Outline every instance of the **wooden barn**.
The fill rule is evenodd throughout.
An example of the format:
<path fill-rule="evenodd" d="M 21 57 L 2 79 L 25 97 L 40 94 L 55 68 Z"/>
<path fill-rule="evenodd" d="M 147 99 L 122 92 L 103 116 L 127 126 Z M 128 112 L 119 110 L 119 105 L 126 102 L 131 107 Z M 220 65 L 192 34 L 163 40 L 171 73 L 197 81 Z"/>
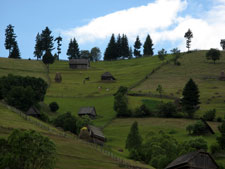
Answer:
<path fill-rule="evenodd" d="M 218 166 L 215 161 L 210 155 L 209 153 L 205 152 L 200 150 L 200 151 L 193 152 L 183 155 L 179 157 L 168 165 L 165 169 L 218 169 Z"/>
<path fill-rule="evenodd" d="M 101 130 L 101 129 L 96 127 L 92 125 L 88 125 L 88 130 L 92 139 L 93 143 L 99 144 L 100 145 L 104 145 L 104 143 L 106 140 L 106 139 Z"/>
<path fill-rule="evenodd" d="M 80 109 L 78 113 L 79 116 L 82 116 L 87 115 L 91 118 L 95 118 L 97 114 L 96 111 L 95 107 L 84 107 L 80 108 Z"/>
<path fill-rule="evenodd" d="M 88 69 L 90 66 L 90 61 L 87 59 L 70 59 L 69 62 L 69 67 L 73 69 Z"/>
<path fill-rule="evenodd" d="M 38 118 L 40 117 L 40 112 L 35 106 L 31 106 L 25 114 L 29 116 L 32 116 Z"/>
<path fill-rule="evenodd" d="M 116 80 L 110 72 L 106 72 L 101 75 L 101 80 L 103 80 L 104 82 L 104 80 L 108 81 L 112 81 Z"/>

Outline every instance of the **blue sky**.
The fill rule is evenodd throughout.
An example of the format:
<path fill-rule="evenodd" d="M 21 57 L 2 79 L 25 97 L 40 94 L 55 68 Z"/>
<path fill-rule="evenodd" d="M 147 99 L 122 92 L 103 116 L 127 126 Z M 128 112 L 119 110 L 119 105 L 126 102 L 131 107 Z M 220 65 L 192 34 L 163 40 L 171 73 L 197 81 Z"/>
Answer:
<path fill-rule="evenodd" d="M 30 58 L 34 59 L 33 54 L 36 34 L 41 31 L 47 26 L 51 29 L 55 37 L 60 34 L 63 38 L 63 42 L 61 59 L 67 59 L 66 52 L 68 45 L 69 39 L 75 37 L 78 41 L 81 50 L 89 50 L 95 46 L 99 47 L 103 53 L 110 37 L 112 33 L 123 33 L 127 34 L 129 41 L 131 47 L 137 35 L 139 35 L 143 43 L 148 33 L 152 37 L 156 54 L 159 49 L 164 48 L 168 51 L 175 47 L 185 50 L 185 42 L 183 35 L 188 28 L 192 29 L 194 36 L 192 45 L 192 49 L 208 49 L 212 47 L 216 48 L 220 48 L 219 43 L 220 39 L 225 38 L 225 0 L 134 0 L 84 0 L 80 1 L 72 0 L 18 0 L 1 0 L 0 5 L 0 57 L 8 57 L 8 51 L 4 49 L 5 31 L 6 25 L 13 24 L 22 58 Z"/>

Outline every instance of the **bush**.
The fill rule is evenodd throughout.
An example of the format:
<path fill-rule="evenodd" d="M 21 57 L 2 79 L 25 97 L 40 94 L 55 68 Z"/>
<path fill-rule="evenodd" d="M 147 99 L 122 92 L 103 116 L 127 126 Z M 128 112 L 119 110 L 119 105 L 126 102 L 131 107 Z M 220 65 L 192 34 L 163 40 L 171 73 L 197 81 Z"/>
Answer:
<path fill-rule="evenodd" d="M 176 117 L 177 112 L 176 107 L 172 102 L 167 102 L 169 103 L 164 103 L 160 104 L 158 108 L 159 110 L 159 116 L 162 117 L 170 118 L 172 117 Z"/>
<path fill-rule="evenodd" d="M 76 123 L 76 128 L 77 132 L 75 133 L 79 134 L 81 129 L 81 128 L 86 127 L 90 124 L 92 124 L 92 121 L 88 115 L 84 115 L 86 116 L 78 117 Z"/>
<path fill-rule="evenodd" d="M 209 121 L 213 121 L 215 119 L 216 113 L 216 109 L 211 109 L 213 110 L 210 110 L 204 113 L 206 114 L 203 115 L 203 119 Z"/>
<path fill-rule="evenodd" d="M 39 119 L 43 121 L 48 123 L 49 121 L 50 123 L 50 120 L 47 114 L 46 114 L 42 112 L 41 111 Z"/>
<path fill-rule="evenodd" d="M 217 117 L 217 122 L 222 122 L 223 121 L 221 117 Z"/>
<path fill-rule="evenodd" d="M 183 154 L 187 154 L 185 153 L 192 152 L 198 150 L 202 150 L 202 149 L 206 151 L 207 151 L 208 148 L 207 141 L 206 141 L 201 137 L 196 137 L 198 138 L 194 138 L 188 141 L 186 141 L 180 144 L 180 155 Z"/>
<path fill-rule="evenodd" d="M 52 112 L 56 112 L 59 108 L 58 104 L 56 103 L 58 102 L 51 102 L 49 105 L 49 107 Z"/>
<path fill-rule="evenodd" d="M 210 147 L 210 151 L 213 155 L 214 154 L 220 151 L 221 148 L 220 148 L 219 144 L 215 143 L 216 144 L 212 144 Z"/>
<path fill-rule="evenodd" d="M 138 108 L 136 108 L 132 116 L 135 117 L 141 117 L 152 116 L 152 114 L 148 108 L 143 104 Z"/>
<path fill-rule="evenodd" d="M 208 131 L 205 125 L 202 121 L 197 121 L 196 123 L 192 125 L 188 125 L 186 128 L 186 130 L 190 133 L 188 134 L 197 135 L 202 135 L 207 133 Z"/>

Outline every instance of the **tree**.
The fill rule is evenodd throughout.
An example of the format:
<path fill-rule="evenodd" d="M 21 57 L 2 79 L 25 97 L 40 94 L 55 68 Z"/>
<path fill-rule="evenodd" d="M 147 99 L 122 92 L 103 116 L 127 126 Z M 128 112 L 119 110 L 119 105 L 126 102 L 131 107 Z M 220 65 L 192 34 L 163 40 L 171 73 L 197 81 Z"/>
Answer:
<path fill-rule="evenodd" d="M 53 64 L 54 62 L 54 58 L 51 53 L 52 52 L 48 51 L 44 54 L 42 61 L 47 67 L 47 68 L 49 72 L 49 64 Z"/>
<path fill-rule="evenodd" d="M 122 44 L 123 46 L 121 36 L 122 35 L 118 34 L 116 42 L 116 47 L 117 55 L 117 59 L 122 57 L 123 53 L 123 48 Z"/>
<path fill-rule="evenodd" d="M 166 55 L 167 55 L 167 51 L 166 50 L 162 48 L 162 49 L 158 51 L 158 58 L 163 61 L 164 60 Z"/>
<path fill-rule="evenodd" d="M 185 110 L 188 114 L 190 118 L 192 118 L 195 111 L 198 105 L 200 104 L 199 99 L 200 95 L 199 97 L 199 92 L 198 87 L 192 79 L 190 79 L 186 84 L 183 90 L 182 107 L 183 105 L 184 112 Z"/>
<path fill-rule="evenodd" d="M 174 59 L 174 64 L 177 65 L 179 65 L 179 62 L 177 61 L 180 57 L 181 53 L 180 55 L 180 50 L 177 49 L 179 48 L 175 48 L 171 50 L 171 51 L 174 56 L 173 61 Z"/>
<path fill-rule="evenodd" d="M 79 59 L 80 57 L 80 53 L 78 44 L 75 38 L 72 40 L 71 38 L 67 52 L 67 54 L 69 57 L 67 58 L 72 59 Z"/>
<path fill-rule="evenodd" d="M 99 61 L 101 58 L 101 52 L 99 48 L 97 47 L 93 47 L 91 50 L 90 55 L 91 61 Z"/>
<path fill-rule="evenodd" d="M 86 127 L 87 127 L 87 126 L 92 124 L 92 122 L 91 118 L 87 115 L 80 117 L 77 118 L 76 125 L 76 130 L 77 134 L 79 134 L 81 129 L 81 128 Z"/>
<path fill-rule="evenodd" d="M 186 130 L 188 131 L 190 135 L 203 135 L 209 132 L 208 131 L 208 130 L 206 126 L 203 122 L 199 120 L 199 122 L 198 120 L 195 124 L 191 125 L 193 124 L 187 126 Z"/>
<path fill-rule="evenodd" d="M 138 58 L 136 57 L 141 57 L 140 50 L 142 43 L 140 41 L 139 36 L 137 36 L 134 46 L 134 52 L 133 52 L 135 57 Z"/>
<path fill-rule="evenodd" d="M 145 42 L 143 46 L 144 50 L 143 48 L 143 55 L 148 56 L 146 55 L 152 56 L 154 54 L 153 50 L 153 46 L 152 39 L 151 40 L 150 35 L 147 35 Z"/>
<path fill-rule="evenodd" d="M 61 53 L 61 49 L 62 43 L 61 45 L 62 39 L 62 38 L 63 37 L 60 36 L 56 37 L 54 41 L 58 42 L 57 43 L 57 54 L 58 58 L 55 59 L 59 60 L 59 56 Z"/>
<path fill-rule="evenodd" d="M 224 151 L 225 149 L 225 119 L 220 126 L 219 125 L 218 129 L 220 133 L 220 135 L 221 136 L 217 137 L 217 141 L 220 146 Z"/>
<path fill-rule="evenodd" d="M 15 41 L 13 45 L 12 51 L 11 52 L 9 56 L 9 58 L 20 59 L 20 53 L 17 42 Z"/>
<path fill-rule="evenodd" d="M 188 30 L 185 34 L 184 36 L 187 40 L 186 41 L 186 47 L 188 48 L 188 52 L 190 48 L 191 38 L 193 38 L 193 34 L 191 30 L 189 28 Z"/>
<path fill-rule="evenodd" d="M 52 112 L 56 112 L 59 108 L 58 104 L 56 103 L 58 102 L 51 102 L 49 105 L 49 107 Z"/>
<path fill-rule="evenodd" d="M 116 41 L 115 40 L 114 34 L 112 34 L 110 41 L 111 42 L 109 42 L 104 54 L 104 60 L 116 60 L 118 58 L 117 45 Z"/>
<path fill-rule="evenodd" d="M 160 94 L 160 98 L 161 97 L 163 90 L 161 85 L 158 85 L 157 89 L 156 87 L 156 91 Z"/>
<path fill-rule="evenodd" d="M 123 33 L 121 40 L 121 55 L 123 59 L 126 58 L 130 57 L 129 56 L 129 48 L 127 36 L 124 34 Z"/>
<path fill-rule="evenodd" d="M 133 57 L 133 51 L 131 45 L 129 49 L 129 54 L 128 59 L 132 59 Z"/>
<path fill-rule="evenodd" d="M 51 30 L 47 27 L 42 31 L 41 36 L 41 40 L 42 48 L 41 46 L 42 52 L 43 50 L 46 54 L 46 52 L 50 52 L 54 49 L 54 45 L 53 42 L 54 38 L 55 37 L 51 36 L 52 31 L 51 33 Z"/>
<path fill-rule="evenodd" d="M 54 143 L 47 137 L 43 136 L 37 132 L 29 130 L 30 131 L 13 130 L 13 131 L 10 135 L 7 140 L 3 139 L 0 140 L 0 166 L 1 168 L 22 169 L 53 169 L 55 168 L 56 156 L 56 147 Z"/>
<path fill-rule="evenodd" d="M 91 58 L 90 57 L 90 52 L 87 50 L 81 50 L 80 53 L 80 58 L 87 59 Z"/>
<path fill-rule="evenodd" d="M 42 47 L 42 38 L 40 34 L 38 33 L 36 37 L 36 41 L 34 53 L 34 57 L 37 57 L 37 60 L 41 58 L 43 54 Z"/>
<path fill-rule="evenodd" d="M 128 105 L 127 107 L 128 102 L 127 97 L 121 93 L 119 93 L 115 95 L 114 98 L 114 109 L 117 113 L 117 117 L 126 117 L 130 116 L 129 112 L 128 111 Z"/>
<path fill-rule="evenodd" d="M 221 39 L 221 40 L 220 44 L 223 50 L 225 50 L 225 39 Z"/>
<path fill-rule="evenodd" d="M 206 54 L 206 55 L 207 60 L 213 60 L 214 62 L 215 65 L 215 61 L 220 59 L 221 55 L 220 51 L 216 49 L 211 48 Z"/>
<path fill-rule="evenodd" d="M 16 38 L 16 36 L 14 32 L 14 25 L 13 27 L 10 23 L 5 30 L 5 44 L 4 44 L 6 49 L 9 50 L 9 57 L 11 52 L 11 51 L 15 44 Z"/>
<path fill-rule="evenodd" d="M 135 121 L 132 125 L 130 129 L 130 131 L 128 135 L 126 140 L 126 144 L 125 148 L 129 150 L 131 152 L 133 150 L 139 150 L 141 148 L 142 142 L 142 138 L 140 134 L 139 133 L 138 127 L 138 123 Z"/>

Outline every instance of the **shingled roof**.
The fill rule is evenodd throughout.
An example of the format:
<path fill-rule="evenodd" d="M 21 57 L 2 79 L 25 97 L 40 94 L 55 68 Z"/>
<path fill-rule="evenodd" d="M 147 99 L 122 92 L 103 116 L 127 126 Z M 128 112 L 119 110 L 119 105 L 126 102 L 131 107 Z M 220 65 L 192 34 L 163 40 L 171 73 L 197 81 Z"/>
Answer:
<path fill-rule="evenodd" d="M 207 124 L 207 120 L 206 122 L 202 117 L 201 120 L 205 125 L 207 128 L 209 132 L 210 130 L 210 133 L 215 134 L 215 133 L 208 123 Z"/>
<path fill-rule="evenodd" d="M 33 116 L 35 117 L 40 116 L 40 112 L 39 111 L 35 106 L 31 106 L 27 112 L 26 111 L 26 115 Z"/>
<path fill-rule="evenodd" d="M 85 64 L 89 65 L 89 63 L 90 63 L 88 59 L 70 59 L 69 62 L 69 64 Z"/>
<path fill-rule="evenodd" d="M 81 109 L 80 107 L 80 111 L 79 109 L 78 115 L 87 115 L 96 116 L 97 115 L 96 112 L 95 107 L 82 107 Z"/>
<path fill-rule="evenodd" d="M 103 73 L 101 77 L 102 77 L 102 80 L 107 80 L 111 79 L 112 80 L 116 80 L 113 75 L 109 72 L 104 72 L 106 73 Z"/>
<path fill-rule="evenodd" d="M 106 139 L 101 130 L 101 129 L 92 125 L 88 125 L 88 128 L 91 132 L 91 136 L 98 139 L 105 141 Z"/>

